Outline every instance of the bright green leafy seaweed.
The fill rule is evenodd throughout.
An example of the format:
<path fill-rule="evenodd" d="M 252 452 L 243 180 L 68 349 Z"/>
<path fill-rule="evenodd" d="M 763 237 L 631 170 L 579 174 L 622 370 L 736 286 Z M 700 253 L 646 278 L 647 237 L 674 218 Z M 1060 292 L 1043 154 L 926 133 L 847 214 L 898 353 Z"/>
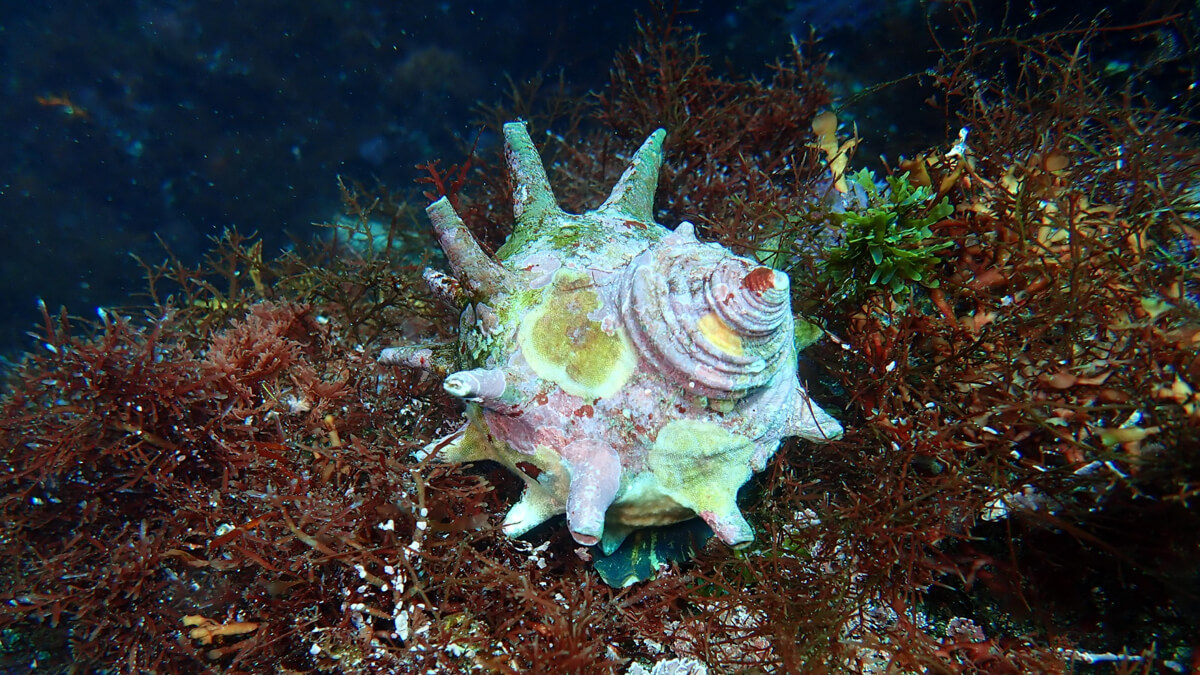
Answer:
<path fill-rule="evenodd" d="M 854 297 L 873 287 L 887 287 L 895 294 L 909 291 L 908 282 L 918 282 L 930 289 L 939 285 L 931 270 L 938 261 L 936 252 L 951 246 L 951 242 L 928 242 L 934 235 L 930 227 L 954 211 L 946 198 L 932 204 L 933 194 L 928 187 L 911 185 L 908 172 L 896 177 L 886 177 L 888 189 L 880 189 L 871 171 L 864 169 L 849 177 L 851 181 L 862 189 L 866 197 L 866 205 L 861 209 L 831 215 L 843 229 L 843 242 L 831 251 L 824 272 L 833 281 L 841 285 L 843 297 Z"/>

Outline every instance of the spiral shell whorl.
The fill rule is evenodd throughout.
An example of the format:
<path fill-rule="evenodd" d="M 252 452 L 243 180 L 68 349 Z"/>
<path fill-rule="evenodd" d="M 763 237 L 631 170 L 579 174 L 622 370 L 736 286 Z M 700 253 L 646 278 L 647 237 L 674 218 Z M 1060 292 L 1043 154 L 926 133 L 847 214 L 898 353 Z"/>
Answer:
<path fill-rule="evenodd" d="M 705 292 L 708 303 L 723 321 L 741 335 L 753 338 L 764 339 L 776 334 L 787 320 L 791 318 L 789 289 L 790 285 L 786 274 L 766 267 L 758 266 L 743 258 L 727 256 L 708 277 Z"/>
<path fill-rule="evenodd" d="M 694 238 L 690 224 L 684 223 L 670 236 L 635 259 L 621 285 L 621 314 L 628 333 L 643 356 L 655 364 L 690 395 L 724 400 L 739 399 L 751 391 L 769 384 L 781 368 L 792 362 L 786 353 L 791 343 L 792 325 L 788 279 L 784 274 L 731 254 L 717 244 L 702 244 Z"/>

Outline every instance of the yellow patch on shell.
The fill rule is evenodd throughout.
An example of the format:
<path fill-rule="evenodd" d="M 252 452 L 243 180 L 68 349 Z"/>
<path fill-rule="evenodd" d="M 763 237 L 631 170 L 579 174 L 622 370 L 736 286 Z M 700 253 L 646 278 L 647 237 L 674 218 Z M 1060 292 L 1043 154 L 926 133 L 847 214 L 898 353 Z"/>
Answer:
<path fill-rule="evenodd" d="M 715 313 L 709 312 L 700 318 L 697 324 L 699 331 L 716 347 L 726 353 L 735 356 L 743 356 L 743 347 L 741 338 Z"/>
<path fill-rule="evenodd" d="M 647 457 L 647 467 L 656 476 L 664 493 L 680 504 L 692 509 L 696 512 L 709 511 L 724 513 L 736 512 L 736 495 L 739 487 L 750 478 L 754 445 L 748 438 L 708 421 L 689 419 L 679 419 L 670 422 L 660 429 Z"/>
<path fill-rule="evenodd" d="M 535 373 L 543 379 L 557 383 L 567 393 L 587 399 L 606 398 L 618 392 L 635 370 L 638 359 L 633 347 L 621 327 L 611 332 L 605 331 L 600 322 L 589 318 L 604 306 L 588 276 L 562 269 L 555 276 L 553 284 L 545 290 L 540 303 L 533 307 L 522 320 L 518 333 L 522 354 Z"/>

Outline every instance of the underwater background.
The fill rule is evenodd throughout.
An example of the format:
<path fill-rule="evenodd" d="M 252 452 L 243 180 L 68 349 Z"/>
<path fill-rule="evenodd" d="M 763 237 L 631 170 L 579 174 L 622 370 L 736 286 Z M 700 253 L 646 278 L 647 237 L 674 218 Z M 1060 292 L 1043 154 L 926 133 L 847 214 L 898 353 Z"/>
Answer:
<path fill-rule="evenodd" d="M 6 3 L 0 10 L 4 103 L 0 108 L 0 359 L 5 375 L 0 430 L 0 672 L 589 672 L 604 673 L 963 672 L 1200 672 L 1200 161 L 1194 124 L 1200 87 L 1200 3 L 1182 0 L 1094 3 L 940 0 L 559 3 L 261 1 Z M 423 211 L 432 198 L 448 196 L 487 251 L 503 245 L 512 223 L 500 124 L 527 119 L 564 208 L 591 209 L 650 130 L 668 130 L 655 217 L 668 228 L 690 218 L 700 234 L 790 274 L 804 383 L 848 433 L 822 447 L 791 440 L 740 496 L 757 543 L 736 552 L 689 528 L 649 535 L 618 560 L 601 561 L 555 525 L 513 542 L 498 528 L 522 481 L 490 464 L 438 465 L 420 449 L 459 424 L 462 407 L 429 378 L 375 363 L 383 347 L 455 337 L 459 318 L 424 289 L 423 267 L 446 267 Z"/>
<path fill-rule="evenodd" d="M 96 2 L 6 6 L 0 19 L 6 73 L 0 163 L 9 170 L 0 197 L 4 220 L 0 350 L 9 355 L 28 346 L 25 334 L 36 315 L 36 299 L 82 313 L 87 307 L 121 305 L 140 290 L 138 265 L 128 255 L 161 256 L 160 239 L 185 260 L 197 260 L 210 238 L 230 226 L 260 234 L 268 251 L 286 247 L 290 237 L 311 237 L 311 223 L 330 219 L 340 208 L 335 176 L 407 189 L 417 176 L 416 164 L 460 150 L 479 133 L 477 107 L 503 101 L 515 85 L 539 78 L 581 96 L 603 83 L 613 54 L 630 40 L 646 2 L 570 7 L 561 3 L 394 3 L 316 2 L 300 7 L 280 2 Z M 708 36 L 703 48 L 732 75 L 759 75 L 788 48 L 790 37 L 815 34 L 834 57 L 830 85 L 840 97 L 921 72 L 937 63 L 925 16 L 946 18 L 952 3 L 908 0 L 848 2 L 761 0 L 747 3 L 695 2 L 684 8 L 689 25 Z M 944 131 L 915 101 L 927 95 L 910 79 L 864 99 L 851 109 L 872 153 L 896 156 L 922 148 Z M 1120 77 L 1136 78 L 1166 106 L 1189 75 L 1169 66 L 1191 48 L 1176 30 L 1153 27 L 1144 35 L 1124 35 L 1099 46 L 1105 67 Z M 1115 25 L 1196 11 L 1185 2 L 1157 1 L 1080 7 L 996 2 L 978 3 L 978 21 L 999 26 L 1032 10 L 1047 25 L 1064 25 L 1077 16 L 1102 15 Z M 482 129 L 482 147 L 499 143 L 495 130 Z"/>
<path fill-rule="evenodd" d="M 503 101 L 513 86 L 540 77 L 579 96 L 603 83 L 614 52 L 632 39 L 643 2 L 619 2 L 593 7 L 552 2 L 513 3 L 205 2 L 84 2 L 5 6 L 0 17 L 6 72 L 0 164 L 8 168 L 0 204 L 4 214 L 0 348 L 7 354 L 29 345 L 23 336 L 36 316 L 36 298 L 84 312 L 86 307 L 122 305 L 140 289 L 140 271 L 130 254 L 154 258 L 163 254 L 159 238 L 185 260 L 197 260 L 210 238 L 230 226 L 261 234 L 268 252 L 287 246 L 290 237 L 312 237 L 311 223 L 331 218 L 340 208 L 336 176 L 407 190 L 417 175 L 414 165 L 461 150 L 475 138 L 478 106 Z M 697 3 L 689 8 L 688 21 L 712 38 L 705 48 L 737 73 L 758 73 L 788 45 L 789 34 L 816 28 L 869 42 L 890 42 L 886 21 L 921 30 L 920 3 Z M 854 64 L 865 72 L 860 84 L 908 72 L 912 67 L 873 58 Z M 495 130 L 484 130 L 482 148 L 498 143 Z"/>

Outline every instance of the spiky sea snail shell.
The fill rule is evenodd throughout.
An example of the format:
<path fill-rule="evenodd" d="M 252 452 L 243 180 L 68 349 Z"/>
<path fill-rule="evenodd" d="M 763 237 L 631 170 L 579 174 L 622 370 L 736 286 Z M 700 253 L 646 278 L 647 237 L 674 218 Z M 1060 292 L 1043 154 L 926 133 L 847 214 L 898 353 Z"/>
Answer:
<path fill-rule="evenodd" d="M 515 231 L 493 259 L 480 248 L 446 198 L 427 209 L 457 282 L 434 272 L 425 276 L 436 293 L 462 307 L 458 342 L 447 345 L 418 345 L 385 350 L 380 361 L 422 368 L 444 376 L 444 390 L 466 402 L 466 424 L 425 449 L 449 461 L 495 460 L 506 465 L 527 483 L 524 495 L 505 517 L 504 531 L 514 537 L 563 512 L 575 541 L 611 552 L 635 528 L 673 523 L 699 514 L 723 542 L 737 546 L 753 540 L 753 531 L 736 506 L 736 492 L 773 455 L 786 435 L 821 441 L 841 435 L 841 425 L 811 401 L 798 380 L 788 276 L 735 254 L 717 244 L 698 241 L 689 222 L 672 232 L 653 221 L 652 208 L 665 132 L 657 130 L 638 150 L 607 200 L 598 208 L 580 215 L 564 213 L 556 202 L 539 157 L 523 123 L 505 124 L 506 155 L 514 189 Z M 522 462 L 539 468 L 536 480 L 519 467 Z"/>

